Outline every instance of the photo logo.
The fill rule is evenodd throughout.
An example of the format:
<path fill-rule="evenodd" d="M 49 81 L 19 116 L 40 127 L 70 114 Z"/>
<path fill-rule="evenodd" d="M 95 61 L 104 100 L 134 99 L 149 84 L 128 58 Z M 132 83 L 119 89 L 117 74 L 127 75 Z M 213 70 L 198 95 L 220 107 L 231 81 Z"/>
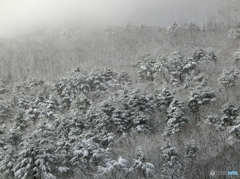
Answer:
<path fill-rule="evenodd" d="M 229 171 L 228 174 L 229 176 L 238 175 L 238 172 L 236 171 Z"/>
<path fill-rule="evenodd" d="M 237 176 L 238 175 L 238 171 L 217 171 L 211 170 L 210 172 L 210 176 L 224 175 L 233 176 Z"/>
<path fill-rule="evenodd" d="M 215 171 L 213 170 L 210 171 L 210 176 L 215 176 Z"/>

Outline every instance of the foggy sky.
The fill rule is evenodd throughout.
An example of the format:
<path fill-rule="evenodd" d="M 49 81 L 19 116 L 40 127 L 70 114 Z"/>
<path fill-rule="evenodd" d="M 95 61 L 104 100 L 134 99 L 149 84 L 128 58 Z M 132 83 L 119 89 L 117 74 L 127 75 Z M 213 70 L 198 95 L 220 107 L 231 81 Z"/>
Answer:
<path fill-rule="evenodd" d="M 220 0 L 0 0 L 0 37 L 6 37 L 31 32 L 40 29 L 62 27 L 69 27 L 73 25 L 90 24 L 100 24 L 105 25 L 109 23 L 113 25 L 126 25 L 127 23 L 138 24 L 144 24 L 162 26 L 166 26 L 175 21 L 180 22 L 178 23 L 197 22 L 201 25 L 206 20 L 208 15 L 216 10 L 220 4 Z"/>

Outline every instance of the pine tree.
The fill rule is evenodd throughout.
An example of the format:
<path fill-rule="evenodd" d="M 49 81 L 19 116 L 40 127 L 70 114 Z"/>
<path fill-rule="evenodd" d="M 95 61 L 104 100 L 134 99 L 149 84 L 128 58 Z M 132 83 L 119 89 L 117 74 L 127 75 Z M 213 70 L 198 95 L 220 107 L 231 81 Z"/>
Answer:
<path fill-rule="evenodd" d="M 6 100 L 1 100 L 0 103 L 0 122 L 2 122 L 6 120 L 11 118 L 13 114 L 13 110 L 12 110 L 13 108 L 10 101 Z"/>
<path fill-rule="evenodd" d="M 188 22 L 187 29 L 189 29 L 191 31 L 200 31 L 200 28 L 195 24 L 190 22 L 189 24 Z"/>
<path fill-rule="evenodd" d="M 162 152 L 162 157 L 164 162 L 163 166 L 161 170 L 161 177 L 164 179 L 180 179 L 183 174 L 183 166 L 181 162 L 180 161 L 180 154 L 177 148 L 173 146 L 172 145 L 172 144 L 168 142 L 161 148 Z"/>
<path fill-rule="evenodd" d="M 146 55 L 141 56 L 136 64 L 133 66 L 138 68 L 138 78 L 142 81 L 154 81 L 156 78 L 158 74 L 161 70 L 161 62 L 159 58 L 153 57 L 149 54 L 144 54 Z"/>
<path fill-rule="evenodd" d="M 188 106 L 192 112 L 196 114 L 198 119 L 200 117 L 199 114 L 198 115 L 201 106 L 208 104 L 216 100 L 216 96 L 214 91 L 209 87 L 208 88 L 207 83 L 204 79 L 197 87 L 192 89 L 189 96 Z"/>
<path fill-rule="evenodd" d="M 212 48 L 207 48 L 206 52 L 207 54 L 206 60 L 216 62 L 218 59 L 216 50 Z"/>
<path fill-rule="evenodd" d="M 87 114 L 88 118 L 90 119 L 91 123 L 99 129 L 105 129 L 108 131 L 114 131 L 120 133 L 122 133 L 133 129 L 139 132 L 149 132 L 152 118 L 151 118 L 156 110 L 156 107 L 154 97 L 143 92 L 139 90 L 131 90 L 127 91 L 123 91 L 120 93 L 112 96 L 95 107 L 90 108 Z"/>
<path fill-rule="evenodd" d="M 238 39 L 240 36 L 240 27 L 238 27 L 230 29 L 229 33 L 228 34 L 229 37 L 234 39 Z"/>
<path fill-rule="evenodd" d="M 218 120 L 218 115 L 216 114 L 211 113 L 211 114 L 206 116 L 205 122 L 210 125 L 214 125 L 216 128 L 218 126 L 219 118 Z"/>
<path fill-rule="evenodd" d="M 170 25 L 167 29 L 169 32 L 174 32 L 175 34 L 178 29 L 178 24 L 175 22 L 174 22 L 171 24 Z"/>
<path fill-rule="evenodd" d="M 178 132 L 187 124 L 188 120 L 186 116 L 185 115 L 184 108 L 184 104 L 176 99 L 173 99 L 173 100 L 168 109 L 167 110 L 167 126 L 165 128 L 163 136 L 168 136 L 172 134 L 174 134 Z"/>
<path fill-rule="evenodd" d="M 186 157 L 192 157 L 196 156 L 197 152 L 199 151 L 199 147 L 196 143 L 195 141 L 190 141 L 192 142 L 187 143 L 185 147 L 186 153 Z"/>
<path fill-rule="evenodd" d="M 22 134 L 15 130 L 11 131 L 8 135 L 6 128 L 7 127 L 3 124 L 0 128 L 0 172 L 3 176 L 4 177 L 8 179 L 13 178 L 13 176 L 14 176 L 12 171 L 14 164 L 16 161 L 16 156 L 14 155 L 18 144 L 21 139 Z"/>
<path fill-rule="evenodd" d="M 14 176 L 20 179 L 20 178 L 35 177 L 36 179 L 41 178 L 51 179 L 55 179 L 57 175 L 57 166 L 61 165 L 57 155 L 55 155 L 55 144 L 53 143 L 54 139 L 54 130 L 52 124 L 43 124 L 39 126 L 39 129 L 30 136 L 25 139 L 19 144 L 17 153 L 16 154 L 17 157 L 16 162 L 13 168 Z"/>
<path fill-rule="evenodd" d="M 166 112 L 166 110 L 169 106 L 173 100 L 174 98 L 174 94 L 166 87 L 164 87 L 162 91 L 158 90 L 155 90 L 154 92 L 155 98 L 157 105 L 157 106 L 161 111 L 162 112 Z"/>
<path fill-rule="evenodd" d="M 233 105 L 228 103 L 224 105 L 223 105 L 222 109 L 221 113 L 222 111 L 222 116 L 220 120 L 220 125 L 224 127 L 225 126 L 232 126 L 236 124 L 236 119 L 239 115 L 238 113 L 239 109 Z"/>
<path fill-rule="evenodd" d="M 239 76 L 239 72 L 240 73 L 238 69 L 233 68 L 229 70 L 229 71 L 225 69 L 224 69 L 222 74 L 219 79 L 219 83 L 225 88 L 227 96 L 227 101 L 229 98 L 229 89 L 230 89 L 236 85 L 236 82 Z"/>
<path fill-rule="evenodd" d="M 102 165 L 104 161 L 104 160 L 108 155 L 108 153 L 106 149 L 102 147 L 99 143 L 95 141 L 97 137 L 91 136 L 87 138 L 86 137 L 81 139 L 75 143 L 73 149 L 72 153 L 73 155 L 70 161 L 71 165 L 72 168 L 76 168 L 80 170 L 84 173 L 90 173 L 94 171 L 98 165 Z"/>
<path fill-rule="evenodd" d="M 180 75 L 181 73 L 183 59 L 183 55 L 179 52 L 173 52 L 168 56 L 167 60 L 164 60 L 163 63 L 163 67 L 169 72 L 172 77 L 173 80 L 172 81 L 171 84 L 173 84 L 172 82 L 174 82 L 178 84 L 180 83 L 181 79 Z"/>
<path fill-rule="evenodd" d="M 240 119 L 238 119 L 238 124 L 233 126 L 233 128 L 232 126 L 229 132 L 231 134 L 239 140 L 240 140 Z"/>
<path fill-rule="evenodd" d="M 234 60 L 238 65 L 238 63 L 240 60 L 240 49 L 238 49 L 238 51 L 234 53 Z"/>
<path fill-rule="evenodd" d="M 149 160 L 146 152 L 139 146 L 138 146 L 136 150 L 136 158 L 138 159 L 133 159 L 133 165 L 129 168 L 128 173 L 136 173 L 138 177 L 149 178 L 155 177 L 154 176 L 155 172 L 154 165 L 147 160 Z"/>
<path fill-rule="evenodd" d="M 236 81 L 238 78 L 239 74 L 239 70 L 235 69 L 233 69 L 229 70 L 229 71 L 225 69 L 222 74 L 220 78 L 219 77 L 219 82 L 226 87 L 234 86 Z"/>
<path fill-rule="evenodd" d="M 192 55 L 192 58 L 194 62 L 199 62 L 206 59 L 206 53 L 203 49 L 199 49 L 199 50 L 194 51 Z"/>
<path fill-rule="evenodd" d="M 107 178 L 112 178 L 114 177 L 119 178 L 127 175 L 128 169 L 127 165 L 128 161 L 125 159 L 121 157 L 120 157 L 116 160 L 112 159 L 108 159 L 104 166 L 99 166 L 98 169 L 96 176 L 96 179 L 100 177 L 101 176 L 105 176 Z"/>
<path fill-rule="evenodd" d="M 25 114 L 25 110 L 20 109 L 20 110 L 17 111 L 17 113 L 12 120 L 14 123 L 14 129 L 20 130 L 23 131 L 29 126 L 29 121 L 28 121 L 26 116 Z"/>
<path fill-rule="evenodd" d="M 9 93 L 9 90 L 7 86 L 8 85 L 6 85 L 2 82 L 4 81 L 0 79 L 0 95 L 3 94 L 7 93 L 8 91 Z"/>
<path fill-rule="evenodd" d="M 70 112 L 75 112 L 80 111 L 84 114 L 86 114 L 91 105 L 92 102 L 82 93 L 83 94 L 81 94 L 74 99 L 71 104 L 70 110 L 72 111 Z"/>
<path fill-rule="evenodd" d="M 195 24 L 190 22 L 189 24 L 188 22 L 187 29 L 190 30 L 191 38 L 193 38 L 193 32 L 199 32 L 201 29 Z"/>

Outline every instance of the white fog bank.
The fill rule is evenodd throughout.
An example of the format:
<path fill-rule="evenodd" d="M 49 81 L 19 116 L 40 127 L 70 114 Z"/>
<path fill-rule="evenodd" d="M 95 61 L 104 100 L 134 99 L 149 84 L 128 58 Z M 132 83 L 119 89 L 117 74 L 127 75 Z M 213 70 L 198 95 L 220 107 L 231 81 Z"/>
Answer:
<path fill-rule="evenodd" d="M 138 24 L 144 24 L 162 26 L 166 26 L 175 21 L 181 23 L 194 22 L 200 24 L 200 25 L 207 21 L 208 16 L 222 10 L 222 7 L 227 7 L 229 4 L 222 0 L 148 0 L 20 0 L 0 0 L 0 37 L 8 37 L 27 33 L 47 28 L 68 27 L 84 24 L 97 24 L 127 25 L 127 23 Z M 232 2 L 236 0 L 228 0 Z"/>

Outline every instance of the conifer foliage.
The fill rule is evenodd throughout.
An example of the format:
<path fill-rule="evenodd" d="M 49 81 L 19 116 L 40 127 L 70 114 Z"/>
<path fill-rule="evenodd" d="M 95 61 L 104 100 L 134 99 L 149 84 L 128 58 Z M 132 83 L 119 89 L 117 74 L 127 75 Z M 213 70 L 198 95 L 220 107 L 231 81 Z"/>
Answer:
<path fill-rule="evenodd" d="M 149 146 L 136 144 L 141 136 L 150 137 L 158 132 L 163 139 L 168 141 L 177 136 L 183 137 L 190 130 L 192 113 L 199 115 L 201 107 L 210 104 L 217 99 L 215 89 L 208 86 L 207 75 L 203 73 L 199 74 L 199 64 L 212 61 L 216 62 L 217 58 L 215 51 L 211 49 L 199 49 L 187 58 L 181 53 L 177 51 L 163 57 L 154 57 L 149 54 L 140 57 L 136 66 L 136 74 L 141 82 L 147 82 L 158 85 L 154 90 L 145 90 L 133 84 L 129 74 L 125 72 L 118 73 L 109 68 L 87 72 L 77 67 L 64 77 L 50 84 L 34 79 L 30 79 L 12 86 L 0 84 L 0 171 L 6 178 L 13 179 L 51 179 L 78 178 L 82 176 L 93 179 L 98 178 L 104 179 L 113 178 L 172 178 L 178 179 L 183 177 L 186 166 L 184 166 L 184 159 L 195 160 L 200 148 L 197 142 L 190 142 L 182 146 L 183 152 L 179 151 L 178 145 L 168 142 L 159 150 L 163 154 L 158 156 L 160 161 L 154 160 L 155 154 Z M 207 122 L 223 130 L 228 130 L 229 134 L 236 139 L 240 139 L 240 122 L 238 106 L 226 103 L 217 115 L 206 113 Z M 239 74 L 238 70 L 234 69 L 229 71 L 225 70 L 219 80 L 221 84 L 227 87 L 236 85 Z M 131 153 L 117 156 L 115 150 L 120 144 L 124 147 L 128 146 L 130 150 L 135 150 L 136 156 L 132 156 Z M 129 140 L 125 143 L 119 139 L 123 136 L 129 134 L 134 141 Z M 188 95 L 188 98 L 184 100 L 182 95 Z"/>
<path fill-rule="evenodd" d="M 139 133 L 144 132 L 150 133 L 152 128 L 151 123 L 154 119 L 153 117 L 157 109 L 154 96 L 144 91 L 130 89 L 131 81 L 127 73 L 118 73 L 114 72 L 110 69 L 105 69 L 88 73 L 77 68 L 67 76 L 57 81 L 52 85 L 47 85 L 40 81 L 31 79 L 25 82 L 15 85 L 12 91 L 14 96 L 9 100 L 1 101 L 1 123 L 5 123 L 7 119 L 13 123 L 11 131 L 1 130 L 0 139 L 0 159 L 1 157 L 0 169 L 7 177 L 19 179 L 26 179 L 31 178 L 38 179 L 43 178 L 48 179 L 65 178 L 74 177 L 74 170 L 81 171 L 86 176 L 93 177 L 99 166 L 117 165 L 127 174 L 124 168 L 126 159 L 120 158 L 114 162 L 109 156 L 110 149 L 108 147 L 113 141 L 114 137 L 120 133 L 134 131 Z M 148 170 L 147 164 L 143 163 L 142 168 L 146 176 L 150 176 L 152 164 Z M 106 92 L 111 93 L 109 98 L 103 96 Z"/>
<path fill-rule="evenodd" d="M 237 64 L 240 60 L 240 49 L 238 49 L 234 54 L 234 60 Z"/>
<path fill-rule="evenodd" d="M 180 161 L 180 154 L 178 149 L 171 144 L 171 143 L 168 142 L 161 148 L 162 152 L 162 157 L 164 161 L 163 168 L 162 166 L 161 173 L 161 177 L 165 179 L 170 179 L 170 178 L 174 179 L 181 178 L 182 176 L 183 170 L 182 172 L 183 167 L 181 162 Z"/>
<path fill-rule="evenodd" d="M 235 39 L 236 39 L 240 38 L 240 24 L 237 25 L 237 26 L 231 29 L 230 30 L 228 34 L 229 37 Z"/>
<path fill-rule="evenodd" d="M 228 87 L 235 86 L 236 80 L 238 79 L 239 75 L 239 70 L 234 68 L 233 68 L 229 70 L 224 69 L 224 70 L 220 78 L 219 79 L 220 84 L 224 86 L 225 88 Z"/>
<path fill-rule="evenodd" d="M 203 105 L 208 104 L 216 100 L 216 96 L 214 91 L 209 87 L 208 87 L 206 82 L 204 80 L 203 82 L 199 84 L 196 88 L 192 89 L 189 96 L 188 106 L 193 113 L 194 113 L 198 112 L 200 107 Z"/>
<path fill-rule="evenodd" d="M 157 104 L 158 110 L 159 108 L 161 112 L 166 112 L 167 109 L 172 102 L 174 98 L 174 94 L 171 92 L 169 88 L 165 87 L 164 87 L 162 91 L 156 89 L 154 92 L 155 98 Z"/>
<path fill-rule="evenodd" d="M 132 160 L 134 161 L 133 167 L 132 165 L 130 169 L 131 172 L 134 171 L 136 172 L 137 170 L 138 175 L 145 178 L 149 178 L 154 177 L 154 165 L 152 163 L 146 162 L 148 161 L 148 157 L 146 152 L 140 147 L 138 147 L 136 151 L 137 155 L 136 154 L 137 159 Z"/>
<path fill-rule="evenodd" d="M 223 126 L 231 126 L 236 124 L 236 120 L 238 116 L 239 110 L 238 108 L 231 104 L 227 103 L 228 104 L 223 105 L 222 110 L 222 115 L 220 124 Z"/>
<path fill-rule="evenodd" d="M 178 29 L 179 26 L 178 26 L 177 22 L 173 22 L 172 25 L 171 23 L 167 29 L 169 32 L 174 32 L 175 33 Z"/>
<path fill-rule="evenodd" d="M 161 70 L 161 59 L 152 57 L 150 54 L 146 54 L 146 55 L 141 56 L 136 64 L 133 66 L 138 68 L 138 78 L 142 81 L 151 81 L 155 80 L 158 74 Z"/>
<path fill-rule="evenodd" d="M 173 100 L 170 105 L 168 109 L 167 110 L 167 125 L 165 129 L 164 135 L 166 136 L 177 133 L 178 132 L 183 129 L 183 127 L 187 124 L 188 120 L 185 114 L 184 109 L 184 103 L 183 103 L 176 99 L 173 99 Z"/>

